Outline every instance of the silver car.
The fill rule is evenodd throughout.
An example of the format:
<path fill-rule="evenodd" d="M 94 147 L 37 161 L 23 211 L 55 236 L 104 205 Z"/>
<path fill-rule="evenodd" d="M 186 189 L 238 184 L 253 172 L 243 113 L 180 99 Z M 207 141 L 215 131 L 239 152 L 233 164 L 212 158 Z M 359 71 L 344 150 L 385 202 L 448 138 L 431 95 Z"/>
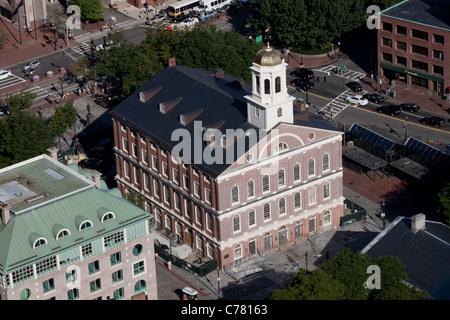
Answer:
<path fill-rule="evenodd" d="M 40 67 L 40 62 L 37 60 L 33 60 L 27 63 L 27 64 L 23 66 L 22 70 L 24 71 L 28 71 L 33 70 L 39 67 Z"/>

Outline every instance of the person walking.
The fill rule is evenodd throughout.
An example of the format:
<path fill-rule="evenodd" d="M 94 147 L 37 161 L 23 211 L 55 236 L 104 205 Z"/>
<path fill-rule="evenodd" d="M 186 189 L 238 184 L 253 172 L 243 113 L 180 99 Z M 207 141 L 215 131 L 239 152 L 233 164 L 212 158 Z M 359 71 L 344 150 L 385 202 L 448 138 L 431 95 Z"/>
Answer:
<path fill-rule="evenodd" d="M 324 75 L 323 78 L 323 82 L 326 82 L 326 75 Z"/>

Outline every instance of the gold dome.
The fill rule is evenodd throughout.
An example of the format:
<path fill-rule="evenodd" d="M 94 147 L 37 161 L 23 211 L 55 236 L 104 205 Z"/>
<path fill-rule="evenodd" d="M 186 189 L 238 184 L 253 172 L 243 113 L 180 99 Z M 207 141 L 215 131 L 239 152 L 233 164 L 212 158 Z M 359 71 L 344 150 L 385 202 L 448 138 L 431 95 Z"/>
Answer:
<path fill-rule="evenodd" d="M 255 58 L 253 62 L 261 66 L 273 66 L 278 65 L 282 63 L 282 58 L 281 53 L 277 50 L 273 48 L 268 45 L 266 48 L 262 49 L 257 53 Z"/>

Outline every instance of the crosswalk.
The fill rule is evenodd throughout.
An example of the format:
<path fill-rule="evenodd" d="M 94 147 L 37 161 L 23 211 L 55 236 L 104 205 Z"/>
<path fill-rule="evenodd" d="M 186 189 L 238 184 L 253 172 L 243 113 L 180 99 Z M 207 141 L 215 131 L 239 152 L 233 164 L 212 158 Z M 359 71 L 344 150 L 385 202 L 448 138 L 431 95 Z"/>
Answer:
<path fill-rule="evenodd" d="M 36 98 L 34 101 L 38 103 L 42 101 L 38 100 L 45 99 L 49 94 L 54 99 L 55 99 L 59 96 L 60 96 L 61 89 L 59 85 L 57 91 L 54 86 L 50 84 L 44 87 L 41 87 L 37 85 L 32 85 L 22 91 L 25 92 L 34 93 L 36 94 Z M 77 84 L 72 84 L 70 85 L 63 85 L 64 92 L 68 92 L 72 97 L 75 93 L 73 92 L 80 86 Z"/>
<path fill-rule="evenodd" d="M 79 45 L 71 48 L 73 51 L 81 56 L 86 56 L 90 58 L 92 58 L 92 55 L 91 44 L 87 42 L 83 42 Z M 94 49 L 94 59 L 96 59 L 100 56 L 98 54 Z"/>
<path fill-rule="evenodd" d="M 4 89 L 11 86 L 19 84 L 26 81 L 26 80 L 13 74 L 12 77 L 7 78 L 2 80 L 0 80 L 0 90 Z"/>
<path fill-rule="evenodd" d="M 327 118 L 333 118 L 339 114 L 344 110 L 351 104 L 345 100 L 348 96 L 355 94 L 351 89 L 347 89 L 332 100 L 317 112 L 318 114 L 322 114 L 323 115 Z M 364 91 L 358 92 L 358 94 L 362 95 L 366 93 L 367 91 L 362 90 Z"/>
<path fill-rule="evenodd" d="M 337 76 L 345 78 L 352 80 L 357 81 L 365 77 L 366 74 L 357 71 L 346 69 L 346 70 L 342 75 L 340 74 L 335 74 L 332 76 Z M 334 70 L 334 69 L 339 66 L 333 65 L 329 65 L 314 69 L 315 70 L 323 72 L 327 73 L 326 72 Z"/>

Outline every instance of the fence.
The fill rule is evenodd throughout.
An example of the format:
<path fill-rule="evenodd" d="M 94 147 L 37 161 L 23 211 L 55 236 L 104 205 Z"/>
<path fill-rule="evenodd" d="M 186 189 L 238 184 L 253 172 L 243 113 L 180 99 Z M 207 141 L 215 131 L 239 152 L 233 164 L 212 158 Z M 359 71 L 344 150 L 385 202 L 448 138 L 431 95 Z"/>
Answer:
<path fill-rule="evenodd" d="M 352 213 L 344 215 L 344 216 L 340 218 L 340 226 L 365 219 L 367 213 L 365 209 L 353 202 L 345 198 L 344 203 L 345 207 L 352 212 Z"/>
<path fill-rule="evenodd" d="M 180 268 L 189 270 L 193 272 L 202 277 L 217 269 L 218 263 L 217 265 L 217 260 L 213 260 L 206 263 L 198 267 L 189 263 L 188 262 L 173 255 L 168 252 L 161 247 L 155 244 L 154 249 L 156 254 L 167 262 L 170 261 L 174 265 Z"/>

